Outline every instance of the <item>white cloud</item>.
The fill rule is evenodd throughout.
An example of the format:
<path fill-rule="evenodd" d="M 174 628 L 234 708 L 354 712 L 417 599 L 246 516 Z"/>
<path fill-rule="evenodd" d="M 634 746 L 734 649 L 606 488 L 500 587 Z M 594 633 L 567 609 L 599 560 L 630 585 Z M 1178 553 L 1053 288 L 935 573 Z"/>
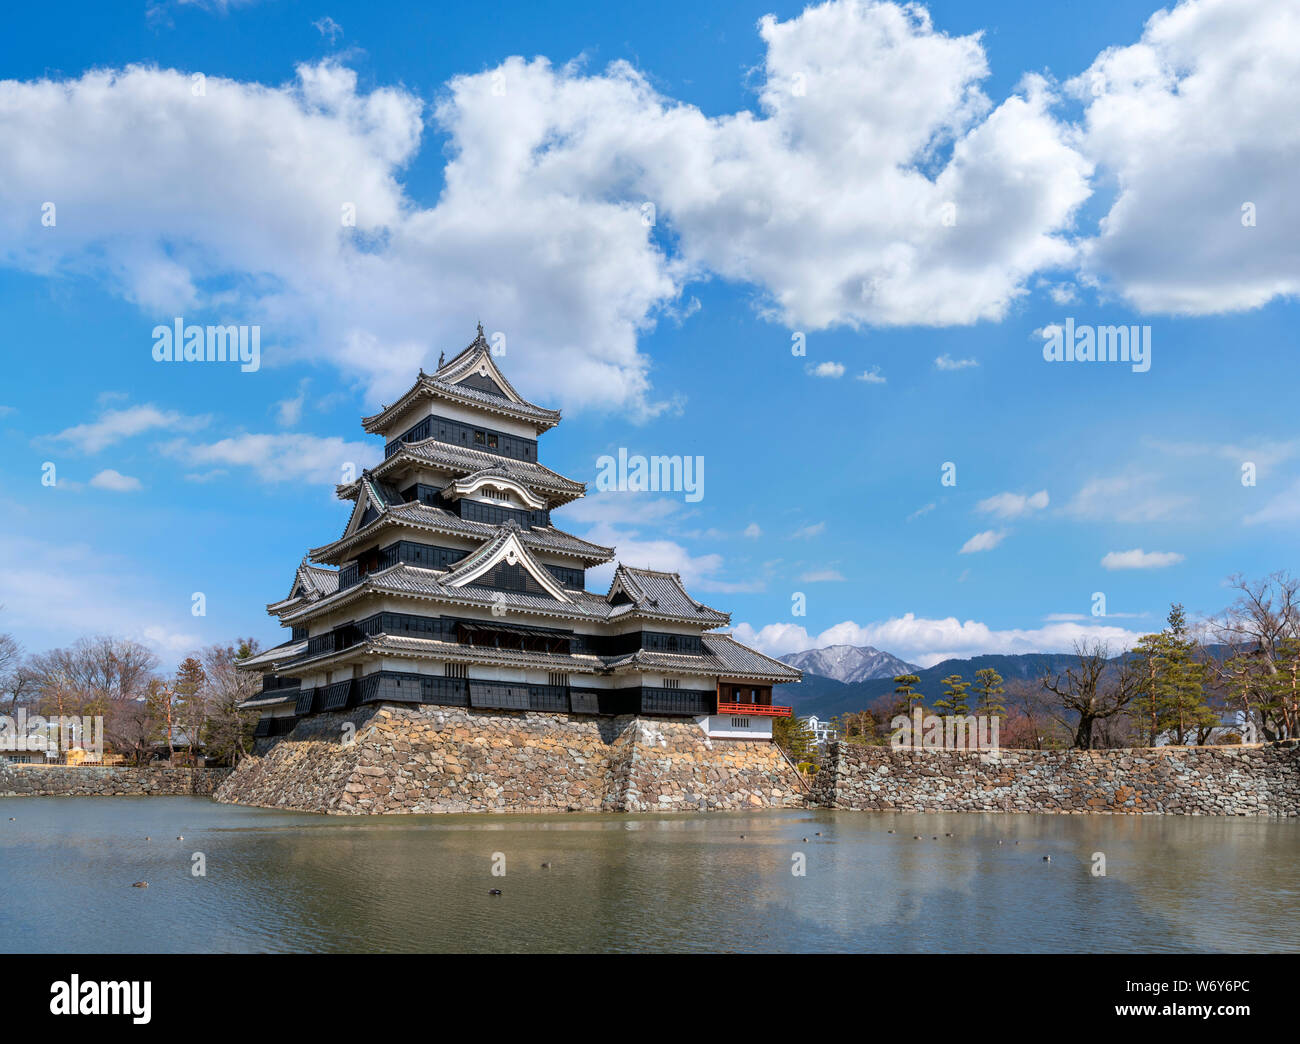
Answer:
<path fill-rule="evenodd" d="M 879 366 L 873 366 L 869 370 L 865 370 L 854 379 L 873 384 L 885 384 L 888 380 L 880 373 Z"/>
<path fill-rule="evenodd" d="M 343 27 L 330 16 L 323 16 L 311 24 L 321 33 L 322 37 L 326 37 L 332 45 L 335 42 L 338 36 L 343 35 Z"/>
<path fill-rule="evenodd" d="M 296 396 L 276 402 L 276 415 L 277 423 L 284 427 L 294 427 L 300 423 L 306 399 L 306 395 L 310 384 L 310 379 L 304 378 L 299 382 Z"/>
<path fill-rule="evenodd" d="M 1005 530 L 985 530 L 971 537 L 962 547 L 959 553 L 964 554 L 991 550 L 1000 544 L 1007 534 Z"/>
<path fill-rule="evenodd" d="M 831 361 L 814 364 L 810 364 L 806 367 L 806 371 L 810 376 L 837 379 L 843 376 L 845 368 L 842 364 Z"/>
<path fill-rule="evenodd" d="M 1030 495 L 1008 492 L 1000 493 L 977 503 L 977 510 L 1004 518 L 1015 518 L 1037 510 L 1042 510 L 1048 506 L 1049 496 L 1046 489 Z"/>
<path fill-rule="evenodd" d="M 943 371 L 958 371 L 963 369 L 976 367 L 980 364 L 973 358 L 955 359 L 946 353 L 935 359 L 934 364 L 936 369 Z"/>
<path fill-rule="evenodd" d="M 926 667 L 951 657 L 965 657 L 994 653 L 1069 652 L 1079 640 L 1108 642 L 1112 655 L 1133 646 L 1142 635 L 1118 626 L 1097 623 L 1087 624 L 1071 621 L 1054 622 L 1040 628 L 996 630 L 976 620 L 960 621 L 954 617 L 939 619 L 919 618 L 910 613 L 887 620 L 863 625 L 846 620 L 812 636 L 801 626 L 788 623 L 769 624 L 757 630 L 745 622 L 734 628 L 737 639 L 772 656 L 837 644 L 870 645 Z"/>
<path fill-rule="evenodd" d="M 1117 552 L 1109 552 L 1101 559 L 1101 565 L 1108 570 L 1150 569 L 1163 568 L 1183 562 L 1186 556 L 1173 552 L 1145 552 L 1139 548 L 1127 551 Z"/>
<path fill-rule="evenodd" d="M 143 488 L 139 480 L 110 468 L 98 472 L 90 481 L 91 487 L 117 492 L 130 492 L 137 491 Z"/>
<path fill-rule="evenodd" d="M 351 464 L 356 474 L 380 461 L 380 450 L 372 443 L 348 442 L 341 438 L 286 433 L 282 434 L 241 434 L 205 444 L 196 444 L 181 440 L 160 445 L 159 451 L 194 468 L 222 466 L 250 473 L 265 483 L 298 482 L 337 484 L 343 480 L 344 464 Z"/>
<path fill-rule="evenodd" d="M 805 525 L 796 530 L 792 535 L 792 539 L 810 539 L 820 535 L 825 530 L 826 522 L 818 522 L 811 524 Z"/>
<path fill-rule="evenodd" d="M 798 581 L 803 583 L 824 582 L 840 582 L 846 579 L 838 570 L 830 569 L 824 569 L 805 572 L 798 577 Z"/>
<path fill-rule="evenodd" d="M 761 536 L 762 530 L 756 522 L 752 522 L 748 524 L 743 532 L 743 536 L 751 539 L 755 539 Z"/>
<path fill-rule="evenodd" d="M 1085 244 L 1085 276 L 1112 285 L 1143 311 L 1188 314 L 1218 313 L 1258 307 L 1272 298 L 1300 293 L 1300 212 L 1295 203 L 1295 172 L 1300 166 L 1300 92 L 1296 90 L 1295 55 L 1300 46 L 1300 6 L 1270 0 L 1195 0 L 1152 15 L 1137 44 L 1106 49 L 1068 88 L 1088 106 L 1080 146 L 1120 188 L 1097 238 Z M 1243 226 L 1242 206 L 1250 202 L 1256 210 L 1255 227 Z"/>
<path fill-rule="evenodd" d="M 190 651 L 203 645 L 202 637 L 187 629 L 195 625 L 187 595 L 176 606 L 150 594 L 147 570 L 136 569 L 103 549 L 61 540 L 49 543 L 26 537 L 0 533 L 0 560 L 8 564 L 0 573 L 0 606 L 4 607 L 2 630 L 14 633 L 30 651 L 69 643 L 82 636 L 109 633 L 140 640 L 161 654 Z"/>
<path fill-rule="evenodd" d="M 1154 488 L 1159 480 L 1154 476 L 1143 474 L 1129 474 L 1089 480 L 1063 508 L 1065 514 L 1086 520 L 1122 522 L 1149 522 L 1166 518 L 1190 504 L 1193 498 L 1185 495 L 1161 492 Z"/>
<path fill-rule="evenodd" d="M 925 515 L 934 510 L 937 505 L 935 502 L 930 502 L 907 516 L 906 521 L 909 522 Z"/>
<path fill-rule="evenodd" d="M 659 538 L 643 538 L 639 531 L 601 522 L 582 535 L 584 539 L 617 549 L 617 561 L 586 571 L 589 590 L 607 590 L 612 578 L 616 562 L 634 567 L 654 569 L 678 573 L 687 589 L 692 594 L 708 591 L 730 593 L 762 590 L 763 584 L 757 581 L 731 582 L 723 578 L 724 558 L 718 553 L 695 555 L 674 540 Z"/>
<path fill-rule="evenodd" d="M 96 420 L 70 427 L 50 437 L 52 441 L 66 443 L 69 447 L 91 453 L 96 453 L 124 439 L 157 429 L 193 431 L 208 424 L 208 417 L 187 417 L 174 410 L 163 410 L 151 403 L 118 410 L 103 411 Z"/>
<path fill-rule="evenodd" d="M 187 71 L 141 67 L 90 70 L 78 78 L 0 83 L 0 136 L 24 146 L 0 151 L 0 262 L 48 275 L 91 275 L 139 305 L 148 322 L 179 315 L 261 324 L 268 366 L 287 356 L 321 357 L 362 378 L 372 399 L 401 391 L 417 366 L 468 341 L 475 317 L 511 337 L 514 376 L 544 401 L 658 412 L 637 338 L 663 315 L 676 313 L 687 282 L 714 275 L 753 287 L 762 312 L 804 329 L 871 324 L 960 324 L 1002 317 L 1035 271 L 1069 262 L 1071 217 L 1088 194 L 1089 167 L 1049 112 L 1053 100 L 1043 80 L 1030 76 L 1018 93 L 995 106 L 978 88 L 989 69 L 979 36 L 937 32 L 921 7 L 840 0 L 758 26 L 765 47 L 756 109 L 712 116 L 658 93 L 643 74 L 619 61 L 598 72 L 517 57 L 446 83 L 433 112 L 448 158 L 437 204 L 424 208 L 407 197 L 400 177 L 421 148 L 425 102 L 405 88 L 359 89 L 356 73 L 336 63 L 300 66 L 291 82 L 275 87 L 208 76 L 199 96 Z M 57 236 L 30 218 L 31 199 L 59 201 Z M 355 228 L 344 224 L 343 204 L 355 206 Z M 642 220 L 646 201 L 656 206 L 656 224 Z M 953 203 L 956 224 L 940 219 Z"/>
<path fill-rule="evenodd" d="M 1260 509 L 1247 515 L 1243 520 L 1245 525 L 1273 524 L 1289 524 L 1300 522 L 1300 480 L 1298 480 L 1280 493 L 1273 497 Z"/>

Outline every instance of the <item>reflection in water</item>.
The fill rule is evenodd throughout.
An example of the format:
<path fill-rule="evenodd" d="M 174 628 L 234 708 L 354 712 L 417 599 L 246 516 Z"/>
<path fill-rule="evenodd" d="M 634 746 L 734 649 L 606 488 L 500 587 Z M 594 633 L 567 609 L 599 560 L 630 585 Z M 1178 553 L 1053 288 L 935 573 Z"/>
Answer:
<path fill-rule="evenodd" d="M 1287 923 L 1297 895 L 1294 867 L 1300 860 L 1300 821 L 1261 818 L 882 814 L 810 811 L 658 816 L 587 815 L 330 818 L 228 806 L 194 798 L 0 799 L 0 951 L 73 951 L 883 951 L 888 952 L 1285 951 L 1296 945 Z M 207 876 L 190 875 L 195 852 L 206 856 Z M 1097 852 L 1105 855 L 1107 877 L 1090 874 Z M 806 858 L 806 877 L 791 874 L 796 852 Z M 505 877 L 491 875 L 495 853 L 505 856 Z"/>

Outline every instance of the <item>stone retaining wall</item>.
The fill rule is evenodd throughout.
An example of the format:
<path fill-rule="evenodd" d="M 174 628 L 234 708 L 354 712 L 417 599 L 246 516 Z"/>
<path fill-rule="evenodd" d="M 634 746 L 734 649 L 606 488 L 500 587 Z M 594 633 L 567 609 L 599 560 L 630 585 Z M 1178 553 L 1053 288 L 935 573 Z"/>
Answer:
<path fill-rule="evenodd" d="M 0 797 L 45 796 L 210 796 L 233 770 L 226 768 L 186 768 L 167 765 L 135 767 L 121 766 L 77 767 L 16 764 L 0 767 Z"/>
<path fill-rule="evenodd" d="M 1300 740 L 1274 744 L 1243 746 L 1136 748 L 1089 751 L 973 751 L 906 749 L 833 743 L 813 785 L 812 802 L 831 808 L 914 812 L 991 811 L 1061 813 L 1248 815 L 1300 815 Z"/>
<path fill-rule="evenodd" d="M 553 713 L 474 710 L 431 706 L 383 705 L 345 713 L 325 713 L 300 722 L 291 734 L 262 743 L 215 795 L 218 801 L 335 814 L 402 813 L 607 811 L 684 811 L 804 805 L 798 775 L 770 742 L 710 741 L 694 722 L 633 717 L 592 718 Z"/>

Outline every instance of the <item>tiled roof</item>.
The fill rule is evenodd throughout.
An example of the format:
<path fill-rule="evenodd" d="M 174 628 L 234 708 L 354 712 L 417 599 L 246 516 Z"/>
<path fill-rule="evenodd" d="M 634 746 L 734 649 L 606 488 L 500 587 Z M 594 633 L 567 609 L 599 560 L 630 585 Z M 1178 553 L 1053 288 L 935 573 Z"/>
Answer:
<path fill-rule="evenodd" d="M 688 673 L 735 678 L 745 678 L 778 681 L 797 681 L 803 676 L 800 671 L 738 643 L 728 635 L 702 635 L 705 655 L 664 652 L 644 649 L 621 656 L 606 659 L 607 667 L 617 672 L 636 670 L 657 670 L 673 673 Z"/>
<path fill-rule="evenodd" d="M 240 661 L 236 665 L 239 670 L 252 670 L 259 669 L 263 673 L 269 671 L 276 663 L 291 659 L 301 654 L 306 649 L 307 643 L 304 639 L 296 642 L 289 641 Z"/>
<path fill-rule="evenodd" d="M 401 448 L 368 472 L 375 479 L 404 469 L 412 463 L 426 463 L 458 473 L 458 479 L 486 470 L 491 470 L 518 483 L 536 493 L 546 494 L 554 507 L 585 495 L 586 486 L 537 463 L 504 457 L 466 446 L 443 442 L 432 438 L 417 442 L 403 443 Z M 362 489 L 361 479 L 336 486 L 336 495 L 343 500 L 356 500 Z"/>
<path fill-rule="evenodd" d="M 636 568 L 620 565 L 615 573 L 608 598 L 612 598 L 620 591 L 630 599 L 631 606 L 643 613 L 726 623 L 731 619 L 729 615 L 698 602 L 687 593 L 679 575 L 675 573 Z M 629 612 L 625 602 L 622 615 Z"/>
<path fill-rule="evenodd" d="M 311 564 L 305 556 L 296 571 L 289 595 L 279 602 L 267 604 L 268 613 L 277 615 L 302 603 L 315 601 L 337 592 L 339 579 L 337 570 Z"/>
<path fill-rule="evenodd" d="M 466 645 L 418 637 L 380 634 L 345 650 L 326 652 L 310 658 L 304 658 L 292 667 L 293 674 L 317 669 L 333 659 L 355 659 L 358 654 L 426 657 L 465 663 L 553 670 L 567 673 L 592 675 L 605 672 L 602 658 L 590 655 L 559 654 Z"/>
<path fill-rule="evenodd" d="M 388 509 L 380 517 L 347 537 L 310 551 L 310 557 L 319 560 L 335 559 L 386 525 L 403 523 L 437 532 L 460 534 L 477 539 L 494 539 L 501 526 L 464 519 L 441 508 L 411 500 Z M 608 562 L 614 557 L 615 549 L 591 543 L 552 526 L 523 528 L 519 530 L 521 542 L 534 551 L 549 551 L 572 556 L 593 564 Z"/>
<path fill-rule="evenodd" d="M 469 404 L 492 412 L 532 422 L 540 433 L 560 422 L 560 411 L 545 408 L 524 400 L 505 377 L 493 359 L 489 345 L 480 326 L 477 336 L 471 344 L 432 375 L 421 370 L 415 384 L 392 404 L 376 414 L 363 418 L 363 427 L 370 432 L 376 432 L 388 426 L 420 398 L 431 397 Z M 464 377 L 481 366 L 486 357 L 506 395 L 500 396 L 463 384 Z"/>
<path fill-rule="evenodd" d="M 448 587 L 445 582 L 448 572 L 400 563 L 367 575 L 361 582 L 329 599 L 307 605 L 281 618 L 286 621 L 302 619 L 305 613 L 316 614 L 350 602 L 368 592 L 387 592 L 420 596 L 452 604 L 471 605 L 489 609 L 496 605 L 525 614 L 550 616 L 562 619 L 603 619 L 608 616 L 610 607 L 601 597 L 579 597 L 576 592 L 569 592 L 571 602 L 561 602 L 548 596 L 502 591 L 478 586 Z"/>
<path fill-rule="evenodd" d="M 299 694 L 298 688 L 289 688 L 276 693 L 266 694 L 261 694 L 237 704 L 237 709 L 262 709 L 287 703 L 295 702 Z"/>
<path fill-rule="evenodd" d="M 792 681 L 799 681 L 802 677 L 802 671 L 739 643 L 730 634 L 707 634 L 702 636 L 702 643 L 709 653 L 720 661 L 726 673 L 733 673 L 783 678 Z"/>
<path fill-rule="evenodd" d="M 459 644 L 428 638 L 380 634 L 345 650 L 324 652 L 288 665 L 289 673 L 295 674 L 322 667 L 335 659 L 355 659 L 359 654 L 427 657 L 473 664 L 527 667 L 590 675 L 623 674 L 636 671 L 662 671 L 666 673 L 737 678 L 776 682 L 797 681 L 803 676 L 800 671 L 748 648 L 726 635 L 704 636 L 706 655 L 654 652 L 645 650 L 619 657 L 598 657 L 593 655 L 548 653 Z M 267 699 L 267 705 L 283 701 L 287 697 L 278 696 Z M 247 706 L 261 705 L 250 701 Z"/>
<path fill-rule="evenodd" d="M 400 453 L 406 453 L 420 460 L 464 470 L 467 475 L 488 468 L 500 468 L 504 475 L 529 488 L 566 493 L 585 494 L 585 484 L 572 480 L 536 462 L 518 460 L 489 453 L 469 447 L 444 442 L 431 438 L 419 442 L 405 443 Z"/>

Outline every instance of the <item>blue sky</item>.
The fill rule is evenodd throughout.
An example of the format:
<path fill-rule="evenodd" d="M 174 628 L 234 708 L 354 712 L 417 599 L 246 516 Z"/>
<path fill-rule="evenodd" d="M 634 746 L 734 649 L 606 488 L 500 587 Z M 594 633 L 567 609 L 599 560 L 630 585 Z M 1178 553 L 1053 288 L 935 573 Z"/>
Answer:
<path fill-rule="evenodd" d="M 703 455 L 705 495 L 600 494 L 555 513 L 557 525 L 618 547 L 628 563 L 680 570 L 697 597 L 730 611 L 742 637 L 775 654 L 837 641 L 874 645 L 925 664 L 950 654 L 1065 648 L 1086 634 L 1121 643 L 1159 624 L 1173 599 L 1198 616 L 1224 608 L 1226 577 L 1291 568 L 1300 509 L 1300 442 L 1285 389 L 1294 382 L 1300 230 L 1296 4 L 1192 2 L 1159 17 L 1151 4 L 936 3 L 909 11 L 873 3 L 662 5 L 654 13 L 595 4 L 432 7 L 268 2 L 50 6 L 11 13 L 0 49 L 0 300 L 6 380 L 0 386 L 0 476 L 4 477 L 0 624 L 35 651 L 97 631 L 133 635 L 169 659 L 238 633 L 279 640 L 262 606 L 284 595 L 302 553 L 337 536 L 348 514 L 332 493 L 344 464 L 377 461 L 380 448 L 357 422 L 472 338 L 476 321 L 507 336 L 502 367 L 524 394 L 567 415 L 541 442 L 544 463 L 590 483 L 605 452 Z M 261 327 L 262 368 L 154 362 L 151 330 L 174 319 Z M 1043 330 L 1065 322 L 1150 326 L 1151 365 L 1045 362 Z"/>

